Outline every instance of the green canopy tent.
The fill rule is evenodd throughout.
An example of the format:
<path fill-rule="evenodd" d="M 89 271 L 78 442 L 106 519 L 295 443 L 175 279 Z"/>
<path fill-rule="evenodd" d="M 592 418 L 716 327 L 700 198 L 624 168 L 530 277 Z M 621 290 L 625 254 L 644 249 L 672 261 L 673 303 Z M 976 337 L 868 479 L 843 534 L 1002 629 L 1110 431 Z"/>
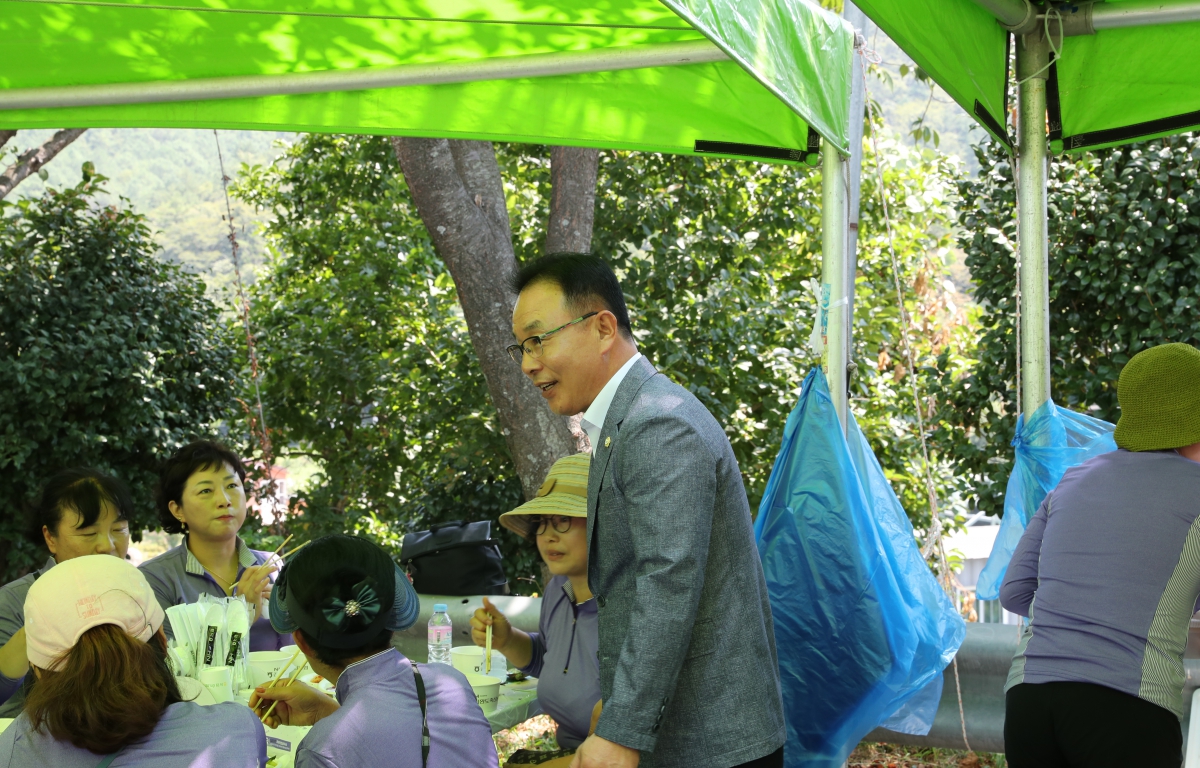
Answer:
<path fill-rule="evenodd" d="M 313 0 L 303 5 L 281 0 L 0 0 L 0 126 L 8 129 L 56 127 L 180 127 L 345 132 L 490 140 L 722 156 L 815 165 L 823 137 L 826 156 L 825 245 L 825 274 L 834 275 L 830 303 L 838 308 L 852 282 L 845 278 L 847 173 L 845 158 L 861 134 L 851 114 L 853 31 L 845 21 L 804 0 L 614 0 L 601 4 L 575 0 L 550 3 L 531 0 Z M 828 349 L 846 349 L 844 308 L 830 324 Z M 845 363 L 837 360 L 827 368 L 844 413 Z"/>
<path fill-rule="evenodd" d="M 1019 222 L 1022 411 L 1028 415 L 1049 398 L 1048 261 L 1046 182 L 1048 152 L 1101 148 L 1200 128 L 1200 3 L 1195 0 L 1110 0 L 1106 2 L 1056 3 L 1021 0 L 856 0 L 857 5 L 959 104 L 1017 154 Z M 1018 135 L 1015 142 L 1005 128 L 1010 77 L 1018 81 Z M 1016 73 L 1009 73 L 1010 54 L 1015 44 Z"/>
<path fill-rule="evenodd" d="M 5 128 L 72 127 L 187 127 L 346 132 L 479 139 L 742 157 L 789 162 L 815 158 L 818 135 L 846 153 L 852 33 L 841 19 L 801 0 L 738 2 L 727 0 L 614 0 L 609 3 L 464 0 L 315 0 L 302 4 L 280 0 L 0 0 L 0 122 Z"/>

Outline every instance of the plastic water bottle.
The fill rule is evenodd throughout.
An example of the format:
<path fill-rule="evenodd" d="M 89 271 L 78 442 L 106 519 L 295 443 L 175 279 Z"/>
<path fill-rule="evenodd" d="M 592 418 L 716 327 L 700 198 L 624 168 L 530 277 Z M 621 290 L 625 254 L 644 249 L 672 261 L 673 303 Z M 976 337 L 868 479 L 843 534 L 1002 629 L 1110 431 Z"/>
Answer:
<path fill-rule="evenodd" d="M 452 633 L 453 629 L 451 620 L 447 612 L 447 604 L 435 604 L 433 615 L 428 624 L 428 663 L 434 663 L 451 664 L 451 651 L 453 639 Z"/>

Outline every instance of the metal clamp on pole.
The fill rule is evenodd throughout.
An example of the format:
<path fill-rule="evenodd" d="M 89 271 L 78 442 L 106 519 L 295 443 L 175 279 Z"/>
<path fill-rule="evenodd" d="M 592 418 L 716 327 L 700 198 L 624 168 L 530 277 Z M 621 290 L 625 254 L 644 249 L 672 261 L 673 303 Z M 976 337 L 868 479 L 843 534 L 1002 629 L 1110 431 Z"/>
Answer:
<path fill-rule="evenodd" d="M 1037 11 L 1028 0 L 974 0 L 977 4 L 986 9 L 1004 27 L 1018 36 L 1029 33 L 1037 28 L 1039 21 Z"/>

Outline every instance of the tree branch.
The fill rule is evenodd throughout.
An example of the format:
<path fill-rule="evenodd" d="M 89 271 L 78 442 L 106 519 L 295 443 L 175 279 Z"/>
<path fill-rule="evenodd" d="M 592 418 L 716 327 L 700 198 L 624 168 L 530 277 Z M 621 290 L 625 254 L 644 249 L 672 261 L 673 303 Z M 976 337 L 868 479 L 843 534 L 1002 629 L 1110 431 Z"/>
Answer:
<path fill-rule="evenodd" d="M 546 246 L 546 253 L 590 253 L 594 216 L 596 187 L 598 168 L 598 150 L 578 147 L 551 147 L 551 182 L 552 188 Z"/>
<path fill-rule="evenodd" d="M 12 137 L 16 135 L 17 131 L 15 130 L 0 130 L 0 148 L 3 148 L 6 144 Z"/>
<path fill-rule="evenodd" d="M 59 131 L 40 147 L 29 150 L 20 156 L 17 161 L 0 175 L 0 199 L 4 198 L 13 188 L 30 175 L 37 172 L 63 149 L 75 140 L 88 129 L 65 129 Z"/>
<path fill-rule="evenodd" d="M 566 420 L 552 413 L 535 387 L 504 350 L 513 340 L 511 326 L 515 297 L 510 293 L 509 280 L 518 272 L 502 181 L 492 145 L 488 142 L 400 137 L 391 139 L 410 193 L 437 251 L 454 280 L 470 336 L 527 499 L 534 497 L 554 461 L 575 451 Z"/>

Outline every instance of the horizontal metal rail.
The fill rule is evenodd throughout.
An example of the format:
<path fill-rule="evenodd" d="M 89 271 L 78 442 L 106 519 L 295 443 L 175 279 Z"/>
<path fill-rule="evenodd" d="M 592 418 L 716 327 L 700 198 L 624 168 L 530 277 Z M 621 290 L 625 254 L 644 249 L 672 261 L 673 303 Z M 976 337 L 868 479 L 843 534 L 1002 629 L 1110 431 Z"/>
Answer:
<path fill-rule="evenodd" d="M 1004 752 L 1005 684 L 1018 643 L 1018 627 L 1011 625 L 969 623 L 967 627 L 966 638 L 957 656 L 967 734 L 971 747 L 977 751 Z M 964 749 L 953 667 L 945 669 L 942 695 L 932 728 L 926 736 L 914 736 L 879 728 L 867 735 L 863 741 L 955 749 Z M 1200 622 L 1194 622 L 1189 636 L 1188 651 L 1184 663 L 1186 678 L 1183 698 L 1185 711 L 1181 721 L 1186 747 L 1193 692 L 1200 688 L 1200 658 L 1190 658 L 1200 655 Z"/>
<path fill-rule="evenodd" d="M 1058 33 L 1058 23 L 1061 18 L 1063 35 L 1068 37 L 1094 34 L 1100 30 L 1191 22 L 1200 21 L 1200 0 L 1143 0 L 1139 2 L 1125 2 L 1061 3 L 1054 8 L 1058 15 L 1051 18 L 1050 30 L 1053 35 Z M 1018 35 L 1034 32 L 1045 20 L 1045 15 L 1039 15 L 1028 0 L 973 0 L 987 10 L 1001 26 Z"/>
<path fill-rule="evenodd" d="M 491 80 L 544 77 L 727 61 L 729 56 L 707 39 L 650 46 L 571 52 L 560 52 L 441 63 L 379 68 L 179 80 L 16 89 L 0 89 L 0 110 L 103 106 L 242 98 L 461 83 Z"/>
<path fill-rule="evenodd" d="M 1058 6 L 1057 10 L 1060 16 L 1053 18 L 1049 26 L 1052 34 L 1057 34 L 1058 22 L 1061 17 L 1062 32 L 1065 37 L 1091 35 L 1100 30 L 1193 22 L 1200 21 L 1200 0 L 1175 0 L 1171 2 L 1140 2 L 1118 3 L 1098 2 L 1086 4 Z"/>

